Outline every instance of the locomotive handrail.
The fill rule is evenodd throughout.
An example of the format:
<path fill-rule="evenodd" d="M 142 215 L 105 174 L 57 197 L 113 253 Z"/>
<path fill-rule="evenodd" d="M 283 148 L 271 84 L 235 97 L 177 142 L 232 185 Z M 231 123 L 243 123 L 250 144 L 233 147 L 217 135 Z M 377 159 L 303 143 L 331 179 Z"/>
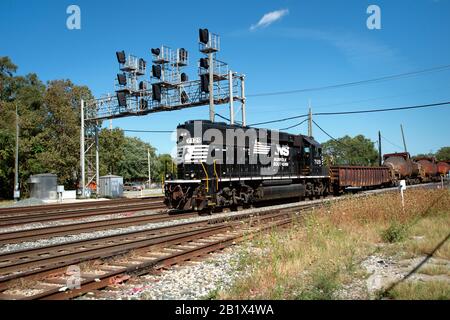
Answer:
<path fill-rule="evenodd" d="M 216 158 L 213 162 L 214 172 L 216 179 L 216 193 L 218 189 L 219 179 L 216 169 Z"/>
<path fill-rule="evenodd" d="M 200 162 L 205 173 L 206 177 L 206 192 L 209 192 L 209 177 L 205 167 L 203 163 L 204 162 Z"/>

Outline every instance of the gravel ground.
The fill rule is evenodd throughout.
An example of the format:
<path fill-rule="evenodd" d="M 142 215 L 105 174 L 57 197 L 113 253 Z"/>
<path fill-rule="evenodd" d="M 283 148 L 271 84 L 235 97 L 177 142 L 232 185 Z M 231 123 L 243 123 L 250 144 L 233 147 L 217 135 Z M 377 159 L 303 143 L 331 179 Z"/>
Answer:
<path fill-rule="evenodd" d="M 125 211 L 121 213 L 92 216 L 87 217 L 83 218 L 69 219 L 59 220 L 44 222 L 39 222 L 20 225 L 8 227 L 0 227 L 0 233 L 18 231 L 56 226 L 68 225 L 73 224 L 87 222 L 91 222 L 107 220 L 126 217 L 131 217 L 147 215 L 156 214 L 160 213 L 162 209 L 154 210 L 148 210 L 132 212 L 126 212 L 126 209 L 123 210 Z"/>
<path fill-rule="evenodd" d="M 3 208 L 7 208 L 12 207 L 10 208 L 19 207 L 30 206 L 41 205 L 45 204 L 45 202 L 39 199 L 35 198 L 30 198 L 26 199 L 20 200 L 15 203 L 9 204 L 1 207 Z"/>
<path fill-rule="evenodd" d="M 238 269 L 238 264 L 240 253 L 243 249 L 241 245 L 224 249 L 223 251 L 210 254 L 208 258 L 201 261 L 175 266 L 170 269 L 164 271 L 159 275 L 150 275 L 134 278 L 123 284 L 115 285 L 112 290 L 103 290 L 99 297 L 88 294 L 77 299 L 100 299 L 123 300 L 137 299 L 140 300 L 187 300 L 208 299 L 215 298 L 218 291 L 229 288 L 238 277 L 245 276 L 246 272 Z"/>
<path fill-rule="evenodd" d="M 98 231 L 87 233 L 82 233 L 73 235 L 57 237 L 13 244 L 4 245 L 0 247 L 0 254 L 10 253 L 14 251 L 38 248 L 41 247 L 82 240 L 93 239 L 100 237 L 120 234 L 128 232 L 147 230 L 162 227 L 198 221 L 205 221 L 211 219 L 219 218 L 227 216 L 237 216 L 242 214 L 262 212 L 265 211 L 271 211 L 275 209 L 294 207 L 298 205 L 298 202 L 262 208 L 256 208 L 244 210 L 237 212 L 218 213 L 211 216 L 199 216 L 190 218 L 174 220 L 175 221 L 167 221 L 156 223 L 150 223 L 142 225 L 129 227 Z M 309 203 L 319 203 L 323 200 L 315 200 L 313 201 L 309 201 Z M 14 230 L 24 230 L 19 227 Z"/>

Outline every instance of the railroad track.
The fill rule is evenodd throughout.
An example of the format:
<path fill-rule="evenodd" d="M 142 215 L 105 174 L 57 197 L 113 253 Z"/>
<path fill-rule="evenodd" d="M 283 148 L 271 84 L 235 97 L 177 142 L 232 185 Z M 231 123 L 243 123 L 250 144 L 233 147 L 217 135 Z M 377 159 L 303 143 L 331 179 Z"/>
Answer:
<path fill-rule="evenodd" d="M 136 226 L 151 223 L 163 222 L 165 221 L 191 218 L 199 215 L 195 213 L 188 213 L 173 215 L 166 213 L 162 213 L 158 214 L 154 214 L 130 217 L 126 217 L 89 222 L 85 222 L 63 225 L 29 229 L 0 233 L 0 245 L 19 243 L 42 239 L 47 239 L 55 237 L 65 236 L 97 231 L 121 228 L 132 226 Z"/>
<path fill-rule="evenodd" d="M 47 212 L 29 213 L 16 214 L 9 216 L 0 216 L 0 227 L 6 227 L 23 224 L 41 222 L 45 222 L 58 220 L 73 219 L 94 216 L 121 213 L 149 210 L 153 210 L 166 208 L 164 204 L 159 199 L 154 201 L 135 204 L 130 204 L 117 206 L 81 208 L 72 210 L 58 211 Z"/>
<path fill-rule="evenodd" d="M 97 290 L 126 279 L 131 275 L 143 275 L 177 263 L 196 258 L 246 239 L 250 239 L 258 232 L 288 225 L 292 222 L 297 213 L 331 201 L 340 201 L 347 197 L 340 197 L 323 200 L 318 200 L 307 203 L 295 203 L 283 206 L 260 208 L 258 213 L 234 213 L 230 216 L 212 217 L 208 219 L 147 230 L 130 232 L 122 234 L 91 239 L 8 253 L 0 255 L 0 299 L 69 299 L 93 290 Z M 76 265 L 80 268 L 81 287 L 77 289 L 67 288 L 72 276 L 67 267 Z M 365 196 L 374 192 L 358 194 L 356 197 Z M 397 189 L 392 188 L 383 190 L 388 193 Z"/>
<path fill-rule="evenodd" d="M 0 216 L 5 215 L 21 214 L 25 213 L 50 212 L 59 212 L 68 210 L 72 210 L 86 208 L 96 208 L 116 206 L 133 204 L 156 200 L 160 201 L 164 200 L 162 196 L 157 196 L 155 197 L 133 198 L 125 198 L 108 200 L 100 201 L 90 201 L 75 203 L 54 204 L 38 205 L 27 206 L 17 207 L 10 207 L 0 208 Z"/>
<path fill-rule="evenodd" d="M 318 204 L 298 204 L 282 209 L 266 209 L 257 214 L 243 213 L 237 213 L 230 216 L 219 218 L 214 217 L 200 221 L 178 224 L 170 226 L 135 232 L 39 248 L 14 252 L 0 255 L 0 299 L 52 299 L 71 298 L 90 290 L 107 286 L 113 278 L 121 274 L 132 272 L 137 275 L 150 272 L 172 264 L 191 259 L 222 248 L 242 240 L 250 238 L 257 232 L 289 224 L 293 219 L 294 213 Z M 81 289 L 64 291 L 68 278 L 65 273 L 68 266 L 90 261 L 97 261 L 103 259 L 94 272 L 88 269 L 82 271 Z M 33 284 L 30 288 L 18 294 L 16 287 L 28 282 Z"/>

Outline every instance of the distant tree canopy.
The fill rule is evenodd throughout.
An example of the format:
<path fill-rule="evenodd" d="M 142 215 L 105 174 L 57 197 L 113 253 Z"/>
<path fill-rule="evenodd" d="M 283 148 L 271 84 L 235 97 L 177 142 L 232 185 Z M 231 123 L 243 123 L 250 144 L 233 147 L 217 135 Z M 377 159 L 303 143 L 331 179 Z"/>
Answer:
<path fill-rule="evenodd" d="M 429 152 L 431 153 L 422 154 L 418 154 L 414 156 L 416 157 L 435 157 L 437 161 L 450 161 L 450 147 L 448 146 L 440 148 L 436 153 Z"/>
<path fill-rule="evenodd" d="M 112 130 L 106 129 L 102 129 L 99 134 L 100 162 L 100 175 L 112 174 L 122 176 L 126 180 L 130 181 L 135 180 L 148 180 L 148 149 L 150 152 L 151 176 L 152 182 L 160 182 L 161 178 L 164 173 L 164 162 L 172 163 L 171 156 L 167 154 L 157 155 L 154 147 L 138 138 L 125 136 L 123 130 L 117 128 Z"/>
<path fill-rule="evenodd" d="M 448 147 L 443 147 L 438 150 L 435 155 L 437 160 L 440 161 L 450 161 L 450 146 L 446 146 Z"/>
<path fill-rule="evenodd" d="M 335 140 L 331 139 L 322 144 L 323 146 L 323 153 L 326 166 L 327 165 L 350 165 L 373 166 L 378 164 L 378 153 L 373 142 L 362 135 L 358 135 L 352 138 L 353 137 L 345 136 Z"/>
<path fill-rule="evenodd" d="M 19 157 L 19 178 L 22 194 L 26 193 L 28 187 L 26 182 L 30 175 L 49 172 L 57 174 L 59 183 L 65 185 L 66 189 L 75 189 L 80 177 L 80 163 L 79 159 L 80 141 L 80 99 L 88 100 L 93 98 L 88 87 L 75 85 L 69 80 L 58 80 L 50 81 L 46 84 L 39 80 L 38 76 L 32 73 L 22 76 L 15 75 L 18 68 L 8 57 L 0 57 L 0 198 L 11 198 L 13 194 L 14 174 L 16 118 L 15 111 L 17 105 L 19 117 L 20 138 Z M 99 135 L 101 174 L 110 173 L 123 175 L 126 180 L 147 177 L 147 148 L 150 148 L 153 162 L 152 168 L 155 179 L 160 179 L 161 171 L 160 157 L 155 155 L 155 149 L 148 144 L 136 138 L 125 137 L 122 130 L 117 129 L 111 130 L 102 129 Z"/>

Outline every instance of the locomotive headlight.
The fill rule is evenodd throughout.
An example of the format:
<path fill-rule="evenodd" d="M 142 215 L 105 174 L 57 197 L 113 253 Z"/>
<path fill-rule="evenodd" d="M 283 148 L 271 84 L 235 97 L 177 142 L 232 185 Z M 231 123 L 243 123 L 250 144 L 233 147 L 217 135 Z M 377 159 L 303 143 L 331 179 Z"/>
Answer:
<path fill-rule="evenodd" d="M 192 178 L 196 177 L 195 176 L 195 173 L 191 173 L 190 176 Z"/>

